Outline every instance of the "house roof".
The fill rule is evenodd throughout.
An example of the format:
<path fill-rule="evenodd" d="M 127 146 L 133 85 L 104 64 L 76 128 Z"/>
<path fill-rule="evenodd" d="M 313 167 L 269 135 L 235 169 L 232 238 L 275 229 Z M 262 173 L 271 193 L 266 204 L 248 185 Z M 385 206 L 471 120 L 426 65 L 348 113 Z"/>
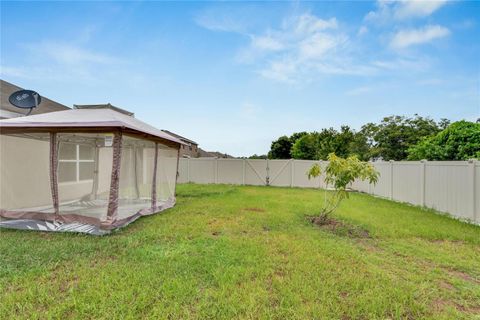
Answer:
<path fill-rule="evenodd" d="M 74 104 L 74 109 L 111 109 L 118 112 L 134 117 L 134 113 L 129 111 L 112 105 L 113 104 L 108 103 L 106 104 L 102 104 L 82 105 L 78 105 Z"/>
<path fill-rule="evenodd" d="M 202 158 L 213 158 L 211 157 L 220 158 L 234 158 L 234 157 L 228 154 L 219 152 L 217 151 L 206 151 L 200 148 L 198 150 L 199 157 Z"/>
<path fill-rule="evenodd" d="M 162 131 L 181 140 L 188 143 L 198 145 L 198 143 L 194 141 L 179 135 L 170 131 L 161 129 L 163 130 Z"/>
<path fill-rule="evenodd" d="M 19 90 L 22 90 L 22 88 L 6 81 L 0 79 L 0 110 L 4 110 L 9 114 L 13 114 L 13 116 L 21 116 L 25 114 L 26 110 L 22 110 L 14 106 L 9 102 L 9 98 L 11 94 Z M 70 108 L 64 105 L 54 101 L 42 96 L 42 100 L 39 106 L 33 109 L 31 114 L 33 115 L 51 112 L 65 110 L 69 110 Z M 5 117 L 0 114 L 0 118 Z"/>
<path fill-rule="evenodd" d="M 147 138 L 158 139 L 171 144 L 184 144 L 181 140 L 146 123 L 128 115 L 109 109 L 74 109 L 72 110 L 60 111 L 36 115 L 0 120 L 0 128 L 2 132 L 7 132 L 12 129 L 34 130 L 45 129 L 55 129 L 58 131 L 63 131 L 60 129 L 82 129 L 99 130 L 103 129 L 119 128 L 126 132 L 143 135 Z"/>

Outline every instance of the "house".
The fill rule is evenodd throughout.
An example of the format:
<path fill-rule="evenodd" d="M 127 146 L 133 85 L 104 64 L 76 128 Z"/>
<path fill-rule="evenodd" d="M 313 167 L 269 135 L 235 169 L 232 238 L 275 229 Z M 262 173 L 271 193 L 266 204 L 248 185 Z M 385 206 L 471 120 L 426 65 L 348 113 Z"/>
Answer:
<path fill-rule="evenodd" d="M 28 110 L 23 110 L 14 106 L 9 102 L 9 98 L 11 94 L 15 92 L 23 89 L 23 88 L 8 82 L 0 79 L 0 119 L 6 119 L 20 117 L 25 115 Z M 69 110 L 70 108 L 62 104 L 49 99 L 45 97 L 40 93 L 42 99 L 40 105 L 32 110 L 31 115 L 33 115 L 57 111 Z"/>
<path fill-rule="evenodd" d="M 199 150 L 198 145 L 199 144 L 194 141 L 179 135 L 167 130 L 161 130 L 164 132 L 180 140 L 185 144 L 181 146 L 180 151 L 180 157 L 191 158 L 195 158 L 199 157 Z"/>
<path fill-rule="evenodd" d="M 161 130 L 182 141 L 182 142 L 186 144 L 182 146 L 180 150 L 180 157 L 189 158 L 234 158 L 233 156 L 223 153 L 216 151 L 206 151 L 198 147 L 198 143 L 189 139 L 167 130 Z"/>

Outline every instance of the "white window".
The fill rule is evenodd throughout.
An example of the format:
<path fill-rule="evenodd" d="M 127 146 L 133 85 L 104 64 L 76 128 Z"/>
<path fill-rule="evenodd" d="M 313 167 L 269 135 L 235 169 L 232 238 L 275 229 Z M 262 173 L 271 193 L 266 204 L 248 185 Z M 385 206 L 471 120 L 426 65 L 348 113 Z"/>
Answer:
<path fill-rule="evenodd" d="M 94 170 L 95 165 L 94 162 L 94 148 L 90 146 L 67 143 L 60 143 L 58 157 L 58 183 L 71 182 L 80 182 L 93 180 Z"/>

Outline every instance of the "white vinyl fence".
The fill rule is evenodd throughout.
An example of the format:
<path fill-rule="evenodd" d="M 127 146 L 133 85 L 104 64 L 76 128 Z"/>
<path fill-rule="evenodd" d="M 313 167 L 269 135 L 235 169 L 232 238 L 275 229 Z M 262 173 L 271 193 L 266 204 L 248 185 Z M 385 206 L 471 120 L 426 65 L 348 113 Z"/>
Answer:
<path fill-rule="evenodd" d="M 351 189 L 390 199 L 426 207 L 451 214 L 456 217 L 480 223 L 480 161 L 391 161 L 389 162 L 372 162 L 381 175 L 376 185 L 371 185 L 367 182 L 357 181 L 352 184 Z M 309 180 L 305 172 L 315 163 L 319 163 L 323 168 L 326 162 L 309 160 L 268 160 L 204 158 L 192 159 L 182 158 L 179 164 L 178 183 L 223 184 L 252 185 L 261 185 L 320 188 L 325 187 L 323 176 L 315 179 Z"/>

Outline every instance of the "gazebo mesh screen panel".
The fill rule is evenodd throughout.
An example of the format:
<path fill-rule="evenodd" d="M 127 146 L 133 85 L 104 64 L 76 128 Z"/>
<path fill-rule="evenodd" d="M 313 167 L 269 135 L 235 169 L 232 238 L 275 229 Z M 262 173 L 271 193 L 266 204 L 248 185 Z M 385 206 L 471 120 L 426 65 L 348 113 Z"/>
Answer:
<path fill-rule="evenodd" d="M 152 204 L 152 195 L 153 173 L 155 154 L 155 143 L 148 141 L 124 136 L 122 143 L 120 173 L 118 199 L 118 209 L 117 218 L 121 220 L 127 218 L 141 210 L 151 208 Z"/>
<path fill-rule="evenodd" d="M 80 220 L 87 222 L 83 217 L 89 218 L 93 218 L 100 221 L 106 221 L 110 189 L 113 153 L 113 147 L 105 142 L 111 140 L 111 135 L 103 134 L 92 134 L 84 133 L 80 134 L 64 133 L 57 133 L 58 155 L 58 165 L 57 170 L 59 209 L 59 215 L 77 215 L 81 217 Z"/>
<path fill-rule="evenodd" d="M 30 134 L 8 135 L 0 135 L 0 208 L 8 211 L 17 212 L 33 211 L 49 213 L 54 213 L 51 190 L 49 169 L 50 139 L 49 133 L 32 133 Z"/>
<path fill-rule="evenodd" d="M 163 203 L 164 202 L 169 202 L 173 200 L 175 195 L 175 189 L 177 169 L 177 150 L 161 145 L 159 145 L 158 154 L 158 160 L 156 178 L 156 190 L 157 202 Z"/>

